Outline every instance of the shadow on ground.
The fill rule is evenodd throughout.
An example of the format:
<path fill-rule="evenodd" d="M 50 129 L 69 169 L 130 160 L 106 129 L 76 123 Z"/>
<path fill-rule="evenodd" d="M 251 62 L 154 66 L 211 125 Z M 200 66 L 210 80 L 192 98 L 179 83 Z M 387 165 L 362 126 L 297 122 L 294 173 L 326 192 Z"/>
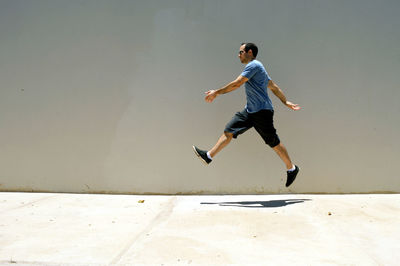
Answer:
<path fill-rule="evenodd" d="M 283 207 L 289 205 L 300 203 L 302 203 L 306 201 L 310 201 L 312 199 L 283 199 L 285 200 L 281 200 L 259 201 L 251 201 L 229 202 L 203 202 L 200 204 L 217 204 L 220 206 L 229 206 L 237 207 L 258 208 L 272 208 Z"/>

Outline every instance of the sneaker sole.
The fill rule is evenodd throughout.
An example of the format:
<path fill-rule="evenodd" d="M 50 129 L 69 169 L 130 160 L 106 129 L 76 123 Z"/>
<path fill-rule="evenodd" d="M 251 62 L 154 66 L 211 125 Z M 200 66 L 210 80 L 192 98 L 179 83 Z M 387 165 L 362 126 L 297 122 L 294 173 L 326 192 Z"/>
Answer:
<path fill-rule="evenodd" d="M 208 164 L 200 155 L 196 150 L 195 146 L 192 146 L 192 148 L 197 157 L 206 165 L 208 165 Z"/>

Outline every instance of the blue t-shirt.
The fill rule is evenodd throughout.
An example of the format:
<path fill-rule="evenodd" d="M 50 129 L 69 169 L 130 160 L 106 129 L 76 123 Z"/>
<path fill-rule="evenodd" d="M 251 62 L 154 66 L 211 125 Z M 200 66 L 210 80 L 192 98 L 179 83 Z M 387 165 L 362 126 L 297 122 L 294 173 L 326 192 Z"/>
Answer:
<path fill-rule="evenodd" d="M 247 101 L 246 108 L 247 112 L 252 113 L 265 109 L 269 110 L 273 110 L 272 103 L 268 95 L 267 88 L 268 83 L 270 78 L 264 67 L 261 62 L 257 60 L 253 60 L 247 64 L 241 75 L 249 79 L 245 84 L 245 88 Z"/>

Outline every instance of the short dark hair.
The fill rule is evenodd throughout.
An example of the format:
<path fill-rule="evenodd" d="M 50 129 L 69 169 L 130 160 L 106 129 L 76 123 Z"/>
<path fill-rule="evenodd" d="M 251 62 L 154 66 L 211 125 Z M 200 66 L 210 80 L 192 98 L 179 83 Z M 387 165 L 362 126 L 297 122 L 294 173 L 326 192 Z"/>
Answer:
<path fill-rule="evenodd" d="M 245 45 L 245 48 L 244 49 L 246 53 L 250 50 L 252 50 L 252 52 L 255 59 L 258 53 L 258 47 L 253 43 L 243 43 L 240 45 Z"/>

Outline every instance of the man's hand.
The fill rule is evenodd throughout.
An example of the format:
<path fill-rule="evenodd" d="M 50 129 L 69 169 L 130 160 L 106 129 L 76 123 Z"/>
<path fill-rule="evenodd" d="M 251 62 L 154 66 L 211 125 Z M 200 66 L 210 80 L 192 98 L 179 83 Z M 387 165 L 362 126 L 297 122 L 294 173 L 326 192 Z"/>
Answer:
<path fill-rule="evenodd" d="M 269 80 L 268 85 L 267 87 L 280 99 L 283 104 L 295 111 L 299 110 L 302 108 L 297 104 L 295 104 L 289 101 L 287 101 L 286 97 L 278 85 L 271 80 Z"/>
<path fill-rule="evenodd" d="M 285 105 L 292 109 L 292 110 L 296 110 L 295 111 L 302 109 L 301 108 L 298 104 L 291 103 L 293 102 L 286 101 Z"/>
<path fill-rule="evenodd" d="M 205 101 L 211 103 L 217 96 L 218 95 L 216 90 L 210 90 L 204 93 L 206 94 Z"/>

